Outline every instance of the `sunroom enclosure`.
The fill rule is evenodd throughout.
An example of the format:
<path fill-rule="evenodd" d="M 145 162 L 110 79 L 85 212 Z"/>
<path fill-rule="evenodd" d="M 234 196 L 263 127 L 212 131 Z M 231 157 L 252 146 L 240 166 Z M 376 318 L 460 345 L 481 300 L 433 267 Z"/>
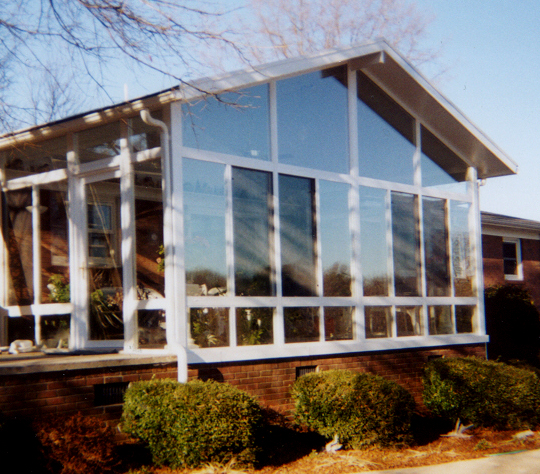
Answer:
<path fill-rule="evenodd" d="M 2 301 L 9 317 L 4 337 L 14 338 L 28 324 L 36 341 L 55 346 L 68 343 L 71 349 L 116 348 L 128 351 L 176 351 L 185 346 L 189 362 L 214 362 L 478 343 L 486 342 L 483 315 L 477 169 L 458 150 L 374 77 L 350 63 L 262 81 L 214 96 L 170 101 L 150 111 L 164 126 L 149 125 L 133 112 L 97 127 L 82 125 L 55 139 L 21 144 L 2 152 L 4 274 Z"/>

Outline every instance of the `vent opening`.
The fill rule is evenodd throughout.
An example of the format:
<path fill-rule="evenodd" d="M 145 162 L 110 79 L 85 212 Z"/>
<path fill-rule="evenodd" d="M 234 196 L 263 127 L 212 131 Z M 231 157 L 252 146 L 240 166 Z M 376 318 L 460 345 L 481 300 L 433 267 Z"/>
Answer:
<path fill-rule="evenodd" d="M 118 404 L 122 404 L 124 401 L 124 395 L 126 391 L 128 386 L 128 382 L 116 382 L 118 383 L 100 384 L 94 385 L 94 406 L 104 406 Z"/>

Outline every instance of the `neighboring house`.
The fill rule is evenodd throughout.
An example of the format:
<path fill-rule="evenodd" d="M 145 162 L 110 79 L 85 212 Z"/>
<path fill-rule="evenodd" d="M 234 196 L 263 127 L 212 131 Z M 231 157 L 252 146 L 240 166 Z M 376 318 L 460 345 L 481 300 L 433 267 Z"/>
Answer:
<path fill-rule="evenodd" d="M 81 409 L 100 414 L 110 392 L 133 380 L 175 374 L 177 357 L 179 378 L 214 378 L 239 385 L 281 411 L 291 408 L 288 390 L 295 377 L 312 370 L 343 367 L 375 372 L 394 379 L 419 394 L 421 367 L 431 356 L 485 354 L 480 219 L 478 203 L 478 180 L 515 173 L 517 166 L 385 42 L 376 43 L 275 63 L 178 88 L 0 137 L 3 192 L 3 236 L 1 301 L 4 309 L 4 343 L 31 331 L 27 337 L 57 345 L 59 329 L 69 327 L 69 346 L 72 351 L 123 351 L 119 354 L 0 362 L 0 379 L 30 393 L 48 393 L 34 403 L 19 403 L 17 388 L 0 393 L 0 410 L 42 410 L 43 405 L 58 411 Z M 139 116 L 147 108 L 154 119 Z M 220 95 L 204 97 L 200 91 Z M 78 386 L 76 396 L 65 399 Z"/>
<path fill-rule="evenodd" d="M 513 284 L 525 287 L 529 290 L 536 306 L 540 311 L 540 222 L 490 213 L 481 212 L 482 228 L 482 241 L 484 276 L 484 287 L 507 284 Z"/>

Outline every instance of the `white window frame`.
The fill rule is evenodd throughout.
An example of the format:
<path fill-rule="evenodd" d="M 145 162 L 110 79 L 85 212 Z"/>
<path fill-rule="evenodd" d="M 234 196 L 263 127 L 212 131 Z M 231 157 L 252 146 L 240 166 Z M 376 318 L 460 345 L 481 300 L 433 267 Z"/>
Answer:
<path fill-rule="evenodd" d="M 516 274 L 510 274 L 504 273 L 505 280 L 510 281 L 521 281 L 524 279 L 523 274 L 522 258 L 521 243 L 521 239 L 517 238 L 503 238 L 503 248 L 505 244 L 514 244 L 516 249 Z M 504 270 L 504 261 L 506 260 L 504 256 L 504 250 L 503 253 L 503 272 Z"/>
<path fill-rule="evenodd" d="M 349 134 L 350 172 L 338 173 L 280 163 L 278 157 L 276 80 L 269 81 L 271 161 L 266 161 L 185 147 L 173 140 L 172 160 L 176 167 L 181 167 L 182 158 L 187 158 L 218 163 L 229 167 L 236 166 L 273 173 L 274 211 L 274 246 L 276 297 L 238 297 L 231 294 L 224 296 L 186 296 L 182 304 L 188 313 L 191 307 L 229 308 L 229 346 L 209 348 L 189 347 L 187 351 L 189 363 L 237 361 L 281 357 L 291 357 L 441 346 L 456 344 L 487 343 L 483 322 L 478 320 L 483 311 L 481 297 L 483 286 L 479 266 L 479 227 L 475 224 L 479 219 L 476 172 L 470 167 L 467 176 L 468 185 L 465 194 L 443 189 L 421 187 L 420 159 L 421 151 L 419 116 L 409 111 L 416 120 L 417 148 L 413 161 L 415 179 L 413 184 L 404 184 L 363 177 L 359 175 L 358 169 L 356 101 L 356 72 L 349 69 Z M 470 203 L 471 257 L 476 268 L 474 285 L 475 297 L 425 297 L 425 271 L 422 263 L 422 295 L 415 297 L 396 297 L 392 289 L 388 297 L 363 297 L 359 256 L 360 252 L 360 223 L 357 215 L 359 190 L 360 185 L 387 190 L 387 196 L 392 192 L 408 193 L 416 196 L 416 205 L 421 218 L 421 204 L 423 196 L 427 196 Z M 319 179 L 350 184 L 350 221 L 352 236 L 353 261 L 351 266 L 353 295 L 349 297 L 284 297 L 281 293 L 279 199 L 279 177 L 280 173 L 314 179 L 318 188 Z M 354 308 L 353 340 L 325 341 L 322 329 L 318 341 L 302 343 L 285 343 L 283 309 L 287 307 L 326 307 L 347 306 Z M 235 333 L 235 309 L 241 307 L 276 307 L 274 314 L 274 343 L 269 345 L 236 346 Z M 455 320 L 455 305 L 476 306 L 476 318 L 473 322 L 473 333 L 433 335 L 428 334 L 428 306 L 450 305 Z M 366 306 L 392 306 L 392 324 L 390 338 L 366 339 L 364 328 L 364 310 Z M 422 306 L 423 334 L 411 336 L 396 336 L 395 308 L 399 306 Z M 179 120 L 172 125 L 171 135 L 177 139 L 181 136 L 181 103 L 173 103 L 170 110 Z M 419 234 L 421 259 L 423 263 L 423 223 L 420 218 Z M 390 91 L 384 90 L 391 98 L 408 110 Z M 176 241 L 174 246 L 183 252 L 183 243 Z M 182 193 L 180 181 L 175 187 L 175 193 Z M 227 250 L 228 259 L 232 258 L 230 241 Z M 393 267 L 390 252 L 388 267 Z M 190 331 L 189 323 L 186 319 L 186 332 Z M 387 235 L 392 230 L 388 221 Z M 231 186 L 226 177 L 225 188 Z M 183 273 L 183 261 L 178 268 Z M 227 216 L 232 211 L 228 205 Z M 321 314 L 321 325 L 325 322 Z M 387 216 L 390 210 L 387 202 Z M 231 234 L 232 228 L 226 231 Z"/>

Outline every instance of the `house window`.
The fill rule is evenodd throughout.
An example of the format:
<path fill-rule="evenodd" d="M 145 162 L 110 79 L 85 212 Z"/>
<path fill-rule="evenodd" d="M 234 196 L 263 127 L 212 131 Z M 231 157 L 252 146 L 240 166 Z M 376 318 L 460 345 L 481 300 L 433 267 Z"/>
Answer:
<path fill-rule="evenodd" d="M 505 240 L 503 242 L 503 261 L 505 280 L 522 280 L 523 278 L 522 272 L 521 251 L 521 243 L 519 239 Z"/>

